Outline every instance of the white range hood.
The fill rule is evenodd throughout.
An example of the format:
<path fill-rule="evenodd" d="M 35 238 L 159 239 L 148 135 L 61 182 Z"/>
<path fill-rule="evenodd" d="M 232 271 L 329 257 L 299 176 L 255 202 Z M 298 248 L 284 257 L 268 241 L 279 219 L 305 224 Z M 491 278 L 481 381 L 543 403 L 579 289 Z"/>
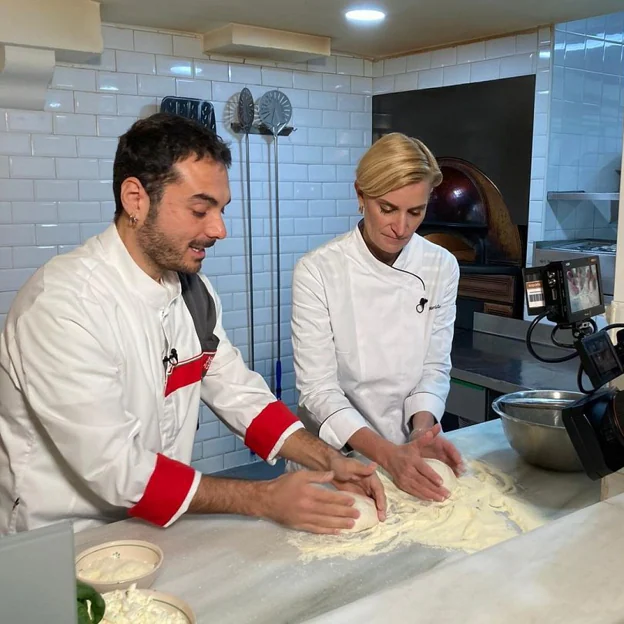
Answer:
<path fill-rule="evenodd" d="M 91 0 L 2 0 L 0 27 L 0 107 L 33 110 L 43 110 L 48 87 L 57 61 L 83 63 L 102 53 L 103 47 L 99 3 Z"/>

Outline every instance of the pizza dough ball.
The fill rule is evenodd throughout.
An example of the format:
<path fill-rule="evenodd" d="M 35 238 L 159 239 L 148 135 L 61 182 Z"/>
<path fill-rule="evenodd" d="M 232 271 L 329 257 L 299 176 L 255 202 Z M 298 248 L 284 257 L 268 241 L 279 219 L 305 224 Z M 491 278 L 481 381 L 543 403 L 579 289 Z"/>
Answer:
<path fill-rule="evenodd" d="M 438 473 L 442 479 L 442 486 L 452 493 L 457 486 L 457 478 L 452 468 L 443 462 L 435 459 L 425 459 L 425 462 L 434 470 Z"/>
<path fill-rule="evenodd" d="M 349 492 L 348 496 L 352 497 L 355 501 L 353 507 L 360 512 L 360 516 L 355 521 L 354 526 L 350 529 L 342 529 L 342 532 L 351 533 L 357 533 L 376 526 L 379 522 L 377 510 L 375 503 L 373 500 L 365 496 Z"/>

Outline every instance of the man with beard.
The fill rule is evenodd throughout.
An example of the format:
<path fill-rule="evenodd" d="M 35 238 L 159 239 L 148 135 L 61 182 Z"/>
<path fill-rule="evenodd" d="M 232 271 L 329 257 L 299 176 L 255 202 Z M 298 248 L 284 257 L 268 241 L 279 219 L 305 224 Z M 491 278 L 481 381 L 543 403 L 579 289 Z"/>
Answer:
<path fill-rule="evenodd" d="M 272 395 L 261 376 L 249 370 L 223 330 L 220 301 L 209 281 L 199 273 L 207 249 L 227 235 L 222 214 L 231 197 L 227 170 L 231 163 L 231 152 L 217 136 L 200 125 L 177 116 L 160 113 L 135 123 L 120 139 L 114 163 L 113 188 L 116 206 L 115 221 L 108 229 L 71 252 L 55 258 L 38 270 L 16 296 L 0 339 L 0 534 L 32 529 L 64 519 L 72 519 L 76 530 L 133 516 L 166 527 L 185 513 L 234 513 L 266 518 L 293 528 L 320 533 L 334 533 L 352 527 L 357 514 L 352 497 L 316 485 L 330 482 L 338 488 L 374 497 L 382 520 L 386 509 L 383 490 L 372 466 L 348 459 L 307 432 L 289 410 Z M 189 466 L 201 400 L 247 445 L 269 463 L 283 456 L 313 469 L 270 481 L 256 482 L 210 477 Z"/>

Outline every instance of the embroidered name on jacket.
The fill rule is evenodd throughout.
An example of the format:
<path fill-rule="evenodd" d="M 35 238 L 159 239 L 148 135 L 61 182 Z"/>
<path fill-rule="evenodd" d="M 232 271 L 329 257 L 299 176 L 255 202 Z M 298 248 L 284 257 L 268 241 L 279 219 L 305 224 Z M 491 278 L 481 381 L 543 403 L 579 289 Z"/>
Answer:
<path fill-rule="evenodd" d="M 179 389 L 201 381 L 209 369 L 217 351 L 219 339 L 214 333 L 217 317 L 215 303 L 201 278 L 196 274 L 179 273 L 182 294 L 185 304 L 191 315 L 195 329 L 199 339 L 202 351 L 197 355 L 182 361 L 177 361 L 168 368 L 164 393 L 165 397 Z"/>
<path fill-rule="evenodd" d="M 439 309 L 442 307 L 441 304 L 436 304 L 438 305 L 430 305 L 429 308 L 430 310 L 434 310 Z"/>

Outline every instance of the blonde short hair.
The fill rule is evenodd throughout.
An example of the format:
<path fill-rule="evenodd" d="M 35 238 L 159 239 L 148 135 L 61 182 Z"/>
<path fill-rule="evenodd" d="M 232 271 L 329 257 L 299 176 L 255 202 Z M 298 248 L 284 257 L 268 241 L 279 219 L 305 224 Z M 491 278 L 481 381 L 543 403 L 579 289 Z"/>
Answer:
<path fill-rule="evenodd" d="M 395 132 L 383 136 L 372 145 L 360 160 L 356 170 L 356 181 L 359 188 L 365 195 L 376 198 L 408 185 L 425 181 L 430 181 L 432 188 L 438 186 L 442 180 L 442 174 L 435 158 L 431 152 L 423 142 L 400 133 Z"/>

